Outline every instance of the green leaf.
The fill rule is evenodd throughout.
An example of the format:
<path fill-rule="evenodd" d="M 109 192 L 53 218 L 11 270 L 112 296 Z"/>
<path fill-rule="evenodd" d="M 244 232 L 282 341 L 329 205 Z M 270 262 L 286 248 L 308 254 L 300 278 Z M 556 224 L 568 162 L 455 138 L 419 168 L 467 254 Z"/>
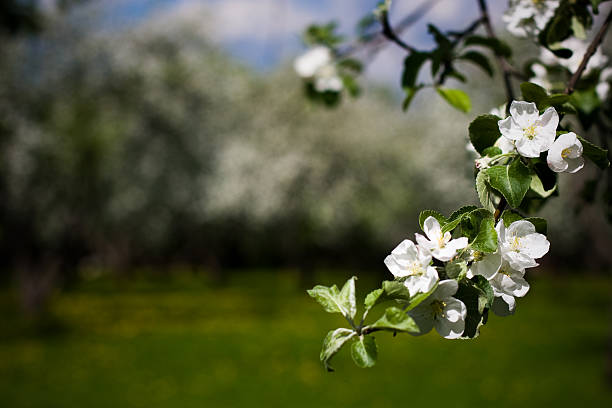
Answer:
<path fill-rule="evenodd" d="M 402 75 L 401 82 L 402 88 L 413 88 L 416 84 L 419 72 L 424 62 L 430 57 L 430 53 L 416 52 L 416 51 L 409 54 L 404 60 L 404 69 Z"/>
<path fill-rule="evenodd" d="M 355 280 L 358 278 L 352 276 L 345 284 L 339 294 L 338 298 L 340 303 L 344 309 L 348 312 L 348 316 L 353 319 L 355 315 L 357 310 L 356 301 Z"/>
<path fill-rule="evenodd" d="M 370 310 L 376 305 L 380 303 L 387 299 L 384 289 L 380 288 L 374 290 L 367 295 L 364 302 L 364 311 L 362 320 L 364 320 Z"/>
<path fill-rule="evenodd" d="M 501 134 L 499 130 L 498 121 L 502 119 L 497 116 L 489 114 L 479 116 L 472 121 L 469 126 L 469 137 L 472 144 L 477 151 L 482 155 L 484 154 L 484 150 L 494 145 Z"/>
<path fill-rule="evenodd" d="M 572 30 L 576 38 L 583 40 L 587 39 L 585 27 L 584 26 L 579 20 L 576 16 L 572 16 L 571 20 L 571 24 Z"/>
<path fill-rule="evenodd" d="M 416 87 L 408 88 L 404 88 L 406 95 L 402 104 L 402 110 L 405 111 L 407 110 L 418 90 L 422 89 L 422 86 L 414 86 Z"/>
<path fill-rule="evenodd" d="M 366 368 L 374 366 L 376 362 L 377 358 L 377 348 L 376 343 L 374 337 L 370 336 L 364 336 L 362 335 L 352 344 L 351 349 L 351 355 L 356 365 L 362 368 Z"/>
<path fill-rule="evenodd" d="M 331 359 L 341 348 L 347 341 L 354 337 L 357 333 L 352 330 L 344 328 L 338 328 L 327 333 L 326 337 L 324 339 L 322 349 L 320 355 L 320 359 L 327 371 L 331 372 L 335 370 L 329 365 Z"/>
<path fill-rule="evenodd" d="M 361 90 L 355 78 L 349 75 L 343 74 L 341 76 L 344 87 L 351 96 L 354 97 L 358 96 L 360 94 Z"/>
<path fill-rule="evenodd" d="M 484 149 L 483 154 L 483 156 L 493 157 L 499 155 L 500 155 L 503 153 L 501 149 L 499 147 L 495 146 L 491 146 Z"/>
<path fill-rule="evenodd" d="M 601 106 L 601 102 L 598 97 L 594 87 L 583 90 L 578 90 L 574 91 L 570 97 L 571 104 L 577 109 L 582 112 L 588 115 L 594 111 Z"/>
<path fill-rule="evenodd" d="M 368 327 L 396 332 L 419 333 L 419 328 L 411 317 L 403 310 L 397 307 L 388 307 L 381 318 Z"/>
<path fill-rule="evenodd" d="M 581 143 L 583 147 L 583 155 L 589 159 L 600 168 L 603 170 L 609 167 L 610 163 L 608 159 L 608 150 L 602 148 L 594 144 L 580 136 L 577 136 Z"/>
<path fill-rule="evenodd" d="M 464 215 L 478 208 L 475 206 L 464 206 L 452 213 L 447 222 L 441 229 L 443 233 L 448 231 L 452 231 L 461 221 Z"/>
<path fill-rule="evenodd" d="M 467 37 L 464 43 L 465 46 L 474 45 L 486 47 L 492 50 L 496 55 L 501 56 L 508 58 L 512 56 L 512 49 L 504 42 L 496 38 L 492 38 L 480 36 L 471 36 Z"/>
<path fill-rule="evenodd" d="M 497 234 L 495 228 L 495 221 L 492 215 L 488 217 L 481 221 L 478 233 L 471 245 L 474 250 L 486 253 L 491 253 L 497 251 Z"/>
<path fill-rule="evenodd" d="M 515 159 L 509 166 L 494 166 L 485 170 L 488 176 L 490 185 L 504 196 L 511 207 L 519 207 L 531 183 L 531 175 L 529 170 L 519 159 Z"/>
<path fill-rule="evenodd" d="M 463 338 L 474 338 L 478 336 L 480 327 L 486 322 L 488 311 L 493 300 L 493 291 L 489 283 L 484 277 L 478 275 L 469 280 L 464 280 L 460 282 L 458 290 L 454 297 L 460 300 L 466 305 L 467 313 Z"/>
<path fill-rule="evenodd" d="M 549 197 L 551 195 L 555 192 L 557 188 L 556 183 L 552 189 L 546 190 L 539 176 L 534 173 L 531 178 L 530 189 L 537 193 L 540 197 L 545 198 Z"/>
<path fill-rule="evenodd" d="M 356 308 L 355 287 L 354 282 L 356 278 L 352 277 L 346 282 L 341 291 L 340 292 L 335 284 L 329 287 L 318 285 L 306 292 L 318 302 L 325 310 L 330 313 L 340 313 L 349 318 L 353 318 L 356 312 Z"/>
<path fill-rule="evenodd" d="M 509 227 L 509 225 L 516 221 L 522 220 L 524 218 L 515 212 L 511 210 L 506 210 L 502 213 L 501 217 L 504 223 L 504 227 Z"/>
<path fill-rule="evenodd" d="M 487 57 L 481 53 L 476 51 L 468 51 L 457 58 L 471 62 L 483 69 L 490 77 L 493 77 L 494 73 L 493 69 Z"/>
<path fill-rule="evenodd" d="M 464 261 L 451 261 L 446 263 L 445 267 L 445 271 L 448 278 L 451 279 L 461 280 L 467 273 L 467 263 Z"/>
<path fill-rule="evenodd" d="M 547 222 L 544 218 L 536 217 L 529 217 L 524 219 L 530 222 L 535 226 L 536 230 L 538 233 L 546 235 L 547 233 Z"/>
<path fill-rule="evenodd" d="M 393 299 L 410 300 L 410 295 L 408 290 L 405 285 L 401 282 L 397 281 L 383 281 L 382 286 L 385 293 L 389 298 Z"/>
<path fill-rule="evenodd" d="M 479 208 L 473 205 L 469 205 L 467 206 L 463 206 L 461 207 L 457 210 L 452 213 L 448 219 L 449 222 L 460 218 L 464 215 L 469 213 Z"/>
<path fill-rule="evenodd" d="M 488 183 L 489 178 L 485 171 L 480 171 L 476 177 L 476 188 L 478 196 L 482 206 L 486 209 L 492 212 L 495 211 L 495 205 L 493 199 L 493 193 L 491 188 Z"/>
<path fill-rule="evenodd" d="M 450 89 L 439 87 L 435 90 L 452 106 L 459 110 L 468 113 L 471 109 L 471 102 L 469 97 L 464 91 L 457 89 Z"/>
<path fill-rule="evenodd" d="M 419 218 L 419 224 L 421 228 L 422 229 L 423 229 L 424 221 L 430 216 L 432 216 L 437 219 L 441 226 L 442 226 L 447 223 L 447 219 L 440 213 L 434 210 L 425 210 L 420 213 Z"/>
<path fill-rule="evenodd" d="M 536 105 L 540 105 L 540 103 L 548 97 L 547 91 L 540 86 L 529 82 L 521 83 L 520 87 L 523 97 L 525 101 L 532 102 L 536 103 Z"/>
<path fill-rule="evenodd" d="M 404 309 L 405 311 L 409 311 L 413 309 L 426 299 L 436 290 L 438 286 L 438 281 L 432 288 L 431 290 L 425 293 L 419 293 L 412 297 L 407 305 L 405 305 Z"/>
<path fill-rule="evenodd" d="M 348 70 L 352 71 L 357 74 L 362 72 L 363 68 L 363 63 L 360 61 L 356 59 L 352 58 L 348 58 L 342 60 L 338 62 L 338 67 L 347 69 Z"/>
<path fill-rule="evenodd" d="M 485 309 L 490 309 L 494 300 L 494 293 L 493 289 L 487 279 L 480 275 L 477 275 L 470 279 L 473 283 L 481 292 L 479 295 L 479 307 L 478 309 L 480 313 L 483 313 Z"/>
<path fill-rule="evenodd" d="M 550 106 L 552 106 L 558 109 L 570 101 L 570 96 L 566 94 L 554 94 L 549 96 L 548 96 L 541 100 L 537 105 L 539 110 L 543 110 Z"/>

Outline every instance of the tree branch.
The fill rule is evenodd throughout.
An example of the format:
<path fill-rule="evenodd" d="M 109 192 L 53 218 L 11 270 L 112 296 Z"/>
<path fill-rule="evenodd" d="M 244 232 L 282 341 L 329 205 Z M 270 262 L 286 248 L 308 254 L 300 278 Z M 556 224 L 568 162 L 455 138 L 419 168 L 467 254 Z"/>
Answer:
<path fill-rule="evenodd" d="M 395 43 L 410 53 L 414 52 L 415 50 L 414 48 L 403 41 L 399 37 L 395 32 L 391 26 L 388 17 L 388 10 L 383 10 L 380 14 L 380 21 L 383 29 L 382 33 L 386 38 Z"/>
<path fill-rule="evenodd" d="M 612 10 L 610 12 L 586 51 L 579 67 L 570 79 L 566 88 L 565 91 L 566 94 L 570 94 L 573 92 L 576 85 L 581 76 L 585 71 L 589 61 L 596 51 L 598 47 L 602 41 L 605 34 L 609 27 L 612 20 Z"/>

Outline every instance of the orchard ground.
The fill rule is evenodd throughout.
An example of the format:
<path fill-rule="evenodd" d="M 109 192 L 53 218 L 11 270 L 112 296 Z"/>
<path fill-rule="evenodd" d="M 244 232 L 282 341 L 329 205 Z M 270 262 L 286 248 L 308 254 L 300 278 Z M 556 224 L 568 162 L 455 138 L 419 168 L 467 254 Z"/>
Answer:
<path fill-rule="evenodd" d="M 494 403 L 496 407 L 537 406 L 611 406 L 612 390 L 605 382 L 606 360 L 610 345 L 612 310 L 612 278 L 577 275 L 529 277 L 533 287 L 525 299 L 519 299 L 517 314 L 507 318 L 491 317 L 477 340 L 447 341 L 433 333 L 419 338 L 406 335 L 377 334 L 380 351 L 378 364 L 372 369 L 356 369 L 345 349 L 331 361 L 337 372 L 327 374 L 318 360 L 321 343 L 327 331 L 346 324 L 340 315 L 327 314 L 299 287 L 297 275 L 290 271 L 235 272 L 223 286 L 213 284 L 202 275 L 176 274 L 172 278 L 117 280 L 102 278 L 91 280 L 55 296 L 47 323 L 35 327 L 18 316 L 13 293 L 5 289 L 0 294 L 0 400 L 6 408 L 33 407 L 365 407 L 420 406 L 474 407 Z M 323 284 L 343 283 L 351 272 L 318 272 L 313 281 Z M 360 299 L 379 277 L 365 277 L 356 282 Z"/>

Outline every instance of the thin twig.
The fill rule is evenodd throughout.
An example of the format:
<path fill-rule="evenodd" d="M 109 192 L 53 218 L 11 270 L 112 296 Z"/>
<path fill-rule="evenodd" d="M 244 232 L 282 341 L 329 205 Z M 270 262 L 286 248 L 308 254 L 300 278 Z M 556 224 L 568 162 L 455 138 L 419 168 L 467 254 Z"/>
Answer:
<path fill-rule="evenodd" d="M 388 10 L 383 10 L 380 14 L 380 21 L 383 28 L 382 33 L 386 38 L 395 43 L 410 53 L 414 52 L 415 50 L 414 48 L 403 41 L 395 32 L 391 26 L 388 16 Z"/>
<path fill-rule="evenodd" d="M 339 53 L 342 56 L 346 56 L 367 48 L 371 48 L 369 55 L 372 56 L 389 43 L 383 33 L 381 32 L 373 35 L 365 41 L 359 41 L 351 45 Z M 431 10 L 441 0 L 424 0 L 419 7 L 402 19 L 393 29 L 393 30 L 398 37 L 404 30 L 409 28 L 417 22 Z"/>
<path fill-rule="evenodd" d="M 581 76 L 585 71 L 589 61 L 596 51 L 599 45 L 602 41 L 605 34 L 609 27 L 612 20 L 612 11 L 611 11 L 595 36 L 584 55 L 579 67 L 570 79 L 566 88 L 565 91 L 566 94 L 570 94 L 573 92 L 576 85 Z"/>

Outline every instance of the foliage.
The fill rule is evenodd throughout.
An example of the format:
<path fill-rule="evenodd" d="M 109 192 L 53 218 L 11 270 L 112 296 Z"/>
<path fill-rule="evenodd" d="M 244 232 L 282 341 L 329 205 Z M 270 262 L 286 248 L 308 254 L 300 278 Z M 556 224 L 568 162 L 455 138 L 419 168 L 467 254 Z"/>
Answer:
<path fill-rule="evenodd" d="M 490 76 L 494 76 L 492 66 L 485 55 L 468 47 L 485 47 L 492 52 L 502 72 L 507 98 L 506 113 L 478 115 L 469 126 L 469 139 L 478 158 L 475 162 L 475 188 L 482 207 L 464 206 L 447 217 L 435 210 L 423 210 L 419 216 L 419 224 L 425 235 L 416 234 L 417 246 L 410 240 L 403 240 L 384 261 L 396 280 L 383 282 L 382 288 L 368 295 L 363 320 L 357 325 L 346 307 L 330 310 L 329 301 L 321 298 L 324 292 L 341 303 L 337 288 L 316 287 L 308 293 L 329 311 L 340 311 L 352 327 L 331 332 L 324 343 L 321 359 L 328 369 L 328 356 L 335 354 L 348 338 L 354 338 L 351 354 L 357 367 L 372 367 L 379 352 L 371 332 L 383 330 L 421 335 L 435 328 L 440 335 L 448 339 L 478 337 L 481 326 L 487 323 L 490 310 L 502 317 L 515 312 L 516 299 L 528 293 L 529 285 L 524 278 L 527 269 L 539 265 L 536 261 L 548 252 L 550 245 L 546 237 L 548 223 L 543 218 L 527 216 L 558 194 L 559 172 L 575 173 L 584 167 L 584 156 L 602 169 L 610 167 L 608 151 L 574 133 L 571 122 L 560 123 L 564 115 L 576 115 L 583 128 L 588 128 L 600 101 L 607 78 L 603 75 L 595 81 L 587 76 L 579 82 L 612 17 L 611 13 L 584 55 L 580 65 L 574 68 L 562 93 L 531 82 L 523 82 L 520 87 L 523 101 L 515 101 L 510 77 L 517 74 L 509 62 L 513 52 L 509 46 L 495 37 L 485 1 L 478 1 L 481 16 L 462 32 L 444 32 L 430 23 L 428 29 L 437 46 L 431 51 L 418 50 L 406 43 L 393 31 L 388 18 L 392 2 L 386 1 L 374 12 L 380 21 L 383 36 L 406 51 L 401 82 L 406 94 L 402 107 L 407 109 L 418 90 L 431 85 L 444 100 L 459 111 L 470 112 L 471 98 L 463 91 L 442 86 L 449 77 L 465 83 L 467 78 L 455 69 L 455 63 L 462 60 L 475 64 Z M 562 1 L 550 12 L 550 4 L 536 5 L 512 1 L 505 17 L 514 33 L 532 34 L 539 31 L 538 44 L 560 58 L 569 59 L 574 53 L 559 44 L 572 36 L 583 38 L 593 22 L 590 6 L 596 14 L 598 5 L 585 1 Z M 384 293 L 385 300 L 395 301 L 374 324 L 365 325 L 365 318 Z M 420 72 L 425 62 L 430 62 L 432 84 L 419 83 Z M 474 34 L 480 25 L 485 25 L 487 38 Z M 330 341 L 332 333 L 343 333 L 337 341 Z M 579 92 L 583 86 L 590 90 L 590 94 Z M 355 284 L 352 277 L 344 286 Z M 547 78 L 534 78 L 544 83 Z M 600 127 L 609 128 L 601 120 Z M 575 87 L 579 91 L 572 97 Z"/>

